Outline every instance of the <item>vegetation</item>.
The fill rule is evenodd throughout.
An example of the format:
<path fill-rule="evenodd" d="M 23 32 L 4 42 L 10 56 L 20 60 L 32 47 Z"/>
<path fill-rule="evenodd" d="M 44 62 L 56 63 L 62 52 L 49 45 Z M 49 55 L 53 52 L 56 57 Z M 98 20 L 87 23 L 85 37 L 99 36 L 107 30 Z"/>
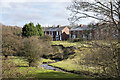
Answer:
<path fill-rule="evenodd" d="M 39 24 L 35 26 L 34 25 L 32 22 L 28 24 L 25 24 L 22 29 L 22 36 L 27 37 L 31 36 L 29 37 L 34 36 L 43 36 L 44 34 L 43 30 L 42 29 L 40 24 Z"/>
<path fill-rule="evenodd" d="M 47 70 L 43 68 L 29 67 L 29 65 L 25 58 L 21 57 L 19 57 L 9 56 L 7 60 L 3 59 L 5 58 L 3 57 L 2 65 L 3 63 L 2 67 L 3 65 L 3 72 L 2 76 L 5 78 L 20 78 L 20 79 L 24 78 L 22 79 L 27 78 L 85 78 L 82 76 L 80 76 L 76 74 L 70 74 L 62 72 L 55 71 L 51 70 Z"/>
<path fill-rule="evenodd" d="M 64 47 L 68 47 L 72 46 L 77 47 L 82 47 L 83 46 L 88 47 L 88 45 L 86 44 L 81 44 L 87 41 L 77 42 L 65 41 L 51 41 L 51 45 L 63 45 Z"/>
<path fill-rule="evenodd" d="M 8 26 L 3 25 L 2 28 L 2 55 L 3 55 L 7 58 L 8 55 L 18 55 L 19 51 L 20 52 L 19 48 L 21 44 L 22 37 L 21 36 L 21 28 L 19 28 L 15 26 L 14 27 Z"/>
<path fill-rule="evenodd" d="M 93 74 L 97 74 L 96 73 L 100 75 L 98 76 L 106 77 L 117 76 L 117 69 L 116 71 L 117 66 L 116 64 L 117 60 L 116 62 L 117 59 L 113 58 L 115 57 L 114 54 L 116 54 L 111 52 L 115 52 L 110 48 L 106 48 L 103 50 L 99 47 L 96 46 L 95 48 L 93 44 L 90 48 L 86 47 L 80 47 L 76 48 L 74 52 L 75 52 L 75 54 L 68 56 L 70 57 L 66 60 L 61 61 L 56 63 L 48 64 L 54 66 L 54 67 L 58 67 L 65 70 L 75 72 L 81 72 L 81 71 L 85 72 L 87 71 L 91 73 L 92 72 Z M 107 40 L 97 40 L 97 41 L 97 45 L 99 42 L 99 45 L 105 45 L 107 46 L 111 44 L 108 42 L 105 41 Z M 90 45 L 92 43 L 96 42 L 96 41 L 89 41 L 89 44 L 88 43 L 86 40 L 88 46 L 89 45 Z M 117 42 L 114 40 L 111 42 L 114 44 Z M 66 45 L 68 45 L 69 45 L 69 43 L 67 44 L 67 43 L 66 41 Z M 86 42 L 82 43 L 80 44 L 86 44 L 84 43 Z M 62 42 L 59 43 L 62 44 Z M 64 41 L 63 44 L 64 46 Z M 118 47 L 120 47 L 119 45 Z"/>
<path fill-rule="evenodd" d="M 67 60 L 59 61 L 61 62 L 53 63 L 49 64 L 49 65 L 60 68 L 64 69 L 68 71 L 79 72 L 86 72 L 93 73 L 93 74 L 97 73 L 101 74 L 103 72 L 102 68 L 98 67 L 100 66 L 85 64 L 84 62 L 86 61 L 84 60 L 86 57 L 86 55 L 90 56 L 87 54 L 92 54 L 91 50 L 90 52 L 91 49 L 87 48 L 80 48 L 80 51 L 79 49 L 75 50 L 75 54 L 70 56 Z"/>
<path fill-rule="evenodd" d="M 49 53 L 50 51 L 51 53 L 51 47 L 47 42 L 43 42 L 43 40 L 41 40 L 37 37 L 30 37 L 28 38 L 24 38 L 23 43 L 23 50 L 22 48 L 23 55 L 28 61 L 29 62 L 29 66 L 36 66 L 36 67 L 40 64 L 38 62 L 43 54 L 45 55 Z"/>
<path fill-rule="evenodd" d="M 93 18 L 99 21 L 100 23 L 100 24 L 97 29 L 94 30 L 99 31 L 101 29 L 102 33 L 101 34 L 103 35 L 96 34 L 94 39 L 95 41 L 91 43 L 85 43 L 90 45 L 94 46 L 92 47 L 97 47 L 97 49 L 92 48 L 94 49 L 90 50 L 94 53 L 90 55 L 85 59 L 87 60 L 85 64 L 90 64 L 100 66 L 102 66 L 107 77 L 120 77 L 120 47 L 117 45 L 120 45 L 120 13 L 119 7 L 120 5 L 120 1 L 118 0 L 106 1 L 94 0 L 94 2 L 81 2 L 74 0 L 72 3 L 67 9 L 71 11 L 71 17 L 69 19 L 71 22 L 72 23 L 76 22 L 83 18 L 89 18 L 87 17 Z M 109 41 L 109 45 L 103 44 L 99 44 L 97 40 L 101 40 L 99 39 L 106 41 L 107 44 Z M 116 40 L 116 43 L 113 43 L 113 40 Z M 107 34 L 104 33 L 108 31 L 110 32 Z M 91 13 L 93 14 L 90 14 Z"/>
<path fill-rule="evenodd" d="M 43 63 L 52 63 L 56 61 L 54 60 L 48 59 L 42 58 L 41 61 Z"/>
<path fill-rule="evenodd" d="M 45 40 L 43 41 L 51 42 L 52 41 L 52 37 L 48 35 L 43 35 L 45 36 L 42 36 L 39 38 Z"/>
<path fill-rule="evenodd" d="M 81 71 L 86 73 L 88 72 L 96 74 L 103 74 L 110 77 L 111 76 L 116 76 L 117 74 L 116 66 L 117 58 L 114 58 L 115 53 L 113 53 L 116 48 L 117 47 L 111 48 L 98 47 L 98 45 L 94 44 L 95 45 L 91 44 L 97 42 L 97 44 L 105 46 L 110 46 L 110 43 L 112 41 L 111 45 L 112 44 L 116 44 L 117 42 L 116 40 L 107 41 L 106 43 L 106 40 L 102 40 L 82 41 L 78 42 L 62 41 L 51 41 L 51 39 L 49 36 L 45 36 L 39 37 L 38 36 L 26 37 L 22 38 L 21 35 L 21 28 L 13 27 L 9 27 L 5 26 L 4 28 L 3 26 L 3 45 L 2 43 L 3 49 L 3 54 L 5 58 L 6 56 L 4 55 L 23 56 L 21 57 L 8 57 L 8 59 L 3 58 L 3 66 L 7 66 L 3 68 L 3 77 L 20 77 L 18 78 L 25 77 L 32 77 L 43 78 L 46 76 L 51 78 L 53 77 L 60 78 L 58 77 L 63 78 L 69 76 L 69 75 L 75 78 L 80 77 L 82 77 L 81 76 L 59 72 L 51 70 L 47 70 L 40 67 L 40 66 L 42 63 L 46 63 L 55 62 L 55 60 L 46 59 L 40 58 L 44 56 L 43 55 L 48 56 L 48 58 L 52 57 L 53 59 L 57 59 L 61 58 L 62 61 L 56 63 L 48 64 L 68 71 L 80 73 Z M 56 46 L 53 47 L 53 44 L 54 45 Z M 58 75 L 62 75 L 62 77 L 60 76 Z M 5 31 L 9 30 L 8 31 L 8 32 Z M 120 45 L 116 46 L 119 47 L 119 46 Z M 9 40 L 8 38 L 9 36 Z"/>
<path fill-rule="evenodd" d="M 39 35 L 40 36 L 44 36 L 44 33 L 42 28 L 40 24 L 37 24 L 36 27 L 38 31 Z"/>

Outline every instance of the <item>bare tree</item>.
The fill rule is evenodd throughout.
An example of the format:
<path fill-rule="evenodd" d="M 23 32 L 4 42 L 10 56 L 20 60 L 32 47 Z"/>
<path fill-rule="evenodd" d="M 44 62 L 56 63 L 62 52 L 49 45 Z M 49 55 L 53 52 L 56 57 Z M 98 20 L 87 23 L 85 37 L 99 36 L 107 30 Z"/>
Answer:
<path fill-rule="evenodd" d="M 39 67 L 39 61 L 41 58 L 41 56 L 45 55 L 50 53 L 52 49 L 48 42 L 46 41 L 42 42 L 44 41 L 42 39 L 38 39 L 40 38 L 38 37 L 33 36 L 33 37 L 24 38 L 23 43 L 23 48 L 22 53 L 25 58 L 26 58 L 29 63 L 29 66 L 38 67 Z"/>
<path fill-rule="evenodd" d="M 112 36 L 108 38 L 108 37 L 107 35 L 104 39 L 106 40 L 106 38 L 108 43 L 109 41 L 109 45 L 107 45 L 103 43 L 95 42 L 95 41 L 90 43 L 86 43 L 89 44 L 95 47 L 95 46 L 101 48 L 101 52 L 102 50 L 106 51 L 104 53 L 109 53 L 109 49 L 113 55 L 112 59 L 113 58 L 116 59 L 116 65 L 117 75 L 120 76 L 120 0 L 107 0 L 103 1 L 99 0 L 95 0 L 91 2 L 90 1 L 88 2 L 82 2 L 79 0 L 74 0 L 71 5 L 66 8 L 72 12 L 70 17 L 69 20 L 72 23 L 74 23 L 78 21 L 83 18 L 89 18 L 87 17 L 93 18 L 97 20 L 102 23 L 106 23 L 103 26 L 104 28 L 109 29 L 112 31 Z M 114 44 L 114 42 L 109 38 L 114 38 L 114 36 L 113 36 L 114 34 L 117 39 Z M 113 32 L 115 31 L 118 33 Z M 108 51 L 105 50 L 107 50 L 108 47 Z"/>

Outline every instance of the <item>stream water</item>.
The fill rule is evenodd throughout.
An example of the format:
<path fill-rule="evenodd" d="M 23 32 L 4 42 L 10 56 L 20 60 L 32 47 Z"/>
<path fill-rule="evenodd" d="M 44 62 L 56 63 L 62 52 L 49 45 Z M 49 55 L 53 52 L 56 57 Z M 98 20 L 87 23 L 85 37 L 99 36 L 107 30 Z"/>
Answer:
<path fill-rule="evenodd" d="M 42 64 L 41 67 L 45 67 L 43 68 L 51 70 L 56 70 L 58 68 L 55 68 L 51 66 L 50 66 L 46 63 L 47 64 Z"/>
<path fill-rule="evenodd" d="M 57 70 L 59 69 L 48 65 L 50 63 L 46 63 L 44 64 L 43 64 L 40 66 L 46 68 L 44 69 L 53 70 Z M 55 62 L 59 62 L 61 60 L 55 60 Z"/>

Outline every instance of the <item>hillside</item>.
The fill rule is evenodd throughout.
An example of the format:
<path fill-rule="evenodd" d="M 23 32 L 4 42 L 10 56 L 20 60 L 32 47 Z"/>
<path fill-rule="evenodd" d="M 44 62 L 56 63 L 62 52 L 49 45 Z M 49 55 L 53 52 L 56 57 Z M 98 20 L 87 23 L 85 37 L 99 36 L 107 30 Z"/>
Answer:
<path fill-rule="evenodd" d="M 2 34 L 6 33 L 10 33 L 14 35 L 21 36 L 22 30 L 22 28 L 20 27 L 14 26 L 10 26 L 2 25 Z"/>

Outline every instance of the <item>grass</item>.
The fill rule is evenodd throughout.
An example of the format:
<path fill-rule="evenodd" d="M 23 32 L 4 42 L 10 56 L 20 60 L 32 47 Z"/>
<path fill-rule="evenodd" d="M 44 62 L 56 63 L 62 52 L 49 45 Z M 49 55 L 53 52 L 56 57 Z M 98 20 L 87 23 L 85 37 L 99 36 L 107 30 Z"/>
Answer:
<path fill-rule="evenodd" d="M 27 61 L 25 61 L 27 60 L 22 57 L 9 56 L 8 59 L 9 57 L 8 61 L 11 62 L 12 62 L 17 66 L 29 66 Z"/>
<path fill-rule="evenodd" d="M 52 45 L 63 45 L 65 47 L 73 46 L 76 47 L 82 47 L 83 46 L 88 47 L 88 45 L 82 44 L 84 42 L 76 42 L 72 43 L 74 42 L 64 41 L 51 41 L 52 43 Z"/>
<path fill-rule="evenodd" d="M 47 59 L 42 58 L 41 61 L 44 62 L 48 63 L 49 62 L 55 62 L 55 60 Z"/>
<path fill-rule="evenodd" d="M 103 67 L 101 66 L 96 65 L 95 67 L 94 63 L 89 65 L 90 64 L 85 63 L 87 64 L 81 63 L 85 61 L 84 58 L 86 57 L 90 57 L 89 54 L 92 54 L 93 55 L 91 50 L 90 49 L 94 50 L 97 55 L 97 50 L 98 52 L 100 48 L 101 51 L 101 48 L 99 47 L 93 47 L 89 48 L 86 44 L 87 47 L 81 47 L 86 45 L 82 45 L 85 43 L 91 43 L 95 44 L 94 43 L 98 44 L 102 46 L 109 46 L 114 45 L 115 49 L 116 48 L 119 48 L 120 46 L 120 44 L 118 44 L 117 43 L 117 41 L 113 40 L 114 41 L 109 40 L 111 41 L 107 40 L 97 40 L 95 41 L 94 39 L 94 41 L 78 42 L 74 42 L 74 43 L 66 41 L 52 41 L 52 44 L 55 45 L 62 45 L 66 47 L 70 46 L 74 46 L 78 48 L 76 49 L 75 50 L 75 54 L 70 56 L 69 59 L 65 60 L 55 63 L 53 63 L 49 64 L 49 65 L 63 69 L 69 71 L 77 71 L 75 72 L 80 71 L 84 71 L 82 72 L 87 71 L 94 73 L 100 73 L 104 74 Z M 117 45 L 115 47 L 115 44 L 117 44 Z M 105 56 L 103 59 L 106 58 Z M 99 57 L 98 55 L 97 57 Z"/>
<path fill-rule="evenodd" d="M 93 40 L 91 41 L 83 41 L 77 42 L 63 41 L 51 41 L 51 44 L 54 45 L 63 45 L 65 47 L 73 46 L 76 47 L 92 47 L 92 45 L 85 44 L 88 43 L 96 43 L 100 45 L 110 46 L 111 42 L 113 44 L 114 42 L 114 44 L 118 41 L 112 40 L 113 41 L 105 40 Z M 120 44 L 118 44 L 118 47 L 120 47 Z"/>
<path fill-rule="evenodd" d="M 3 65 L 5 66 L 3 70 L 4 70 L 3 75 L 2 73 L 3 78 L 84 78 L 84 77 L 80 75 L 67 73 L 63 72 L 60 72 L 52 70 L 47 70 L 43 68 L 39 67 L 40 68 L 32 67 L 28 67 L 28 63 L 24 58 L 20 57 L 10 57 L 6 60 L 3 60 Z M 44 59 L 43 59 L 43 61 L 48 61 Z M 14 64 L 15 66 L 12 65 Z"/>
<path fill-rule="evenodd" d="M 82 58 L 86 57 L 85 56 L 85 54 L 89 53 L 90 54 L 91 53 L 89 48 L 80 48 L 80 50 L 78 49 L 75 50 L 75 55 L 74 53 L 75 57 L 71 59 L 71 57 L 74 55 L 72 55 L 66 60 L 65 60 L 55 63 L 48 64 L 55 67 L 58 67 L 64 69 L 68 71 L 77 71 L 75 72 L 80 71 L 86 71 L 94 73 L 98 72 L 102 73 L 102 69 L 101 71 L 100 67 L 91 65 L 84 65 L 80 62 L 83 62 Z"/>
<path fill-rule="evenodd" d="M 63 61 L 62 61 L 55 63 L 48 64 L 52 66 L 61 68 L 68 71 L 77 71 L 75 72 L 82 71 L 86 71 L 90 72 L 95 73 L 99 71 L 99 68 L 91 66 L 85 65 L 81 65 L 77 63 L 74 63 L 77 61 L 73 60 L 69 60 L 71 59 Z M 101 72 L 103 71 L 101 70 L 100 70 Z"/>

